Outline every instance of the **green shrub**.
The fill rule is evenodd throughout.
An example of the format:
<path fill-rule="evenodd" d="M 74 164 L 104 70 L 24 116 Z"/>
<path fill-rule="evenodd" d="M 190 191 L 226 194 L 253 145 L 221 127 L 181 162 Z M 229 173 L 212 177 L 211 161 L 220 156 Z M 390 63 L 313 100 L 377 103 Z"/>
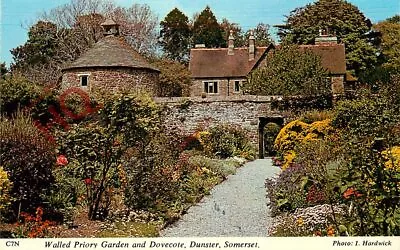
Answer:
<path fill-rule="evenodd" d="M 296 147 L 301 147 L 302 144 L 317 140 L 329 140 L 336 141 L 336 131 L 331 125 L 331 119 L 327 119 L 322 121 L 316 121 L 311 124 L 308 124 L 298 120 L 293 121 L 284 126 L 276 138 L 274 146 L 278 153 L 281 157 L 283 161 L 282 169 L 288 168 L 294 162 L 296 155 Z"/>
<path fill-rule="evenodd" d="M 226 158 L 235 156 L 239 156 L 247 159 L 251 159 L 255 156 L 255 151 L 252 147 L 249 139 L 247 133 L 247 131 L 237 126 L 225 124 L 209 128 L 206 132 L 200 132 L 200 140 L 203 146 L 203 148 L 206 154 L 211 157 L 217 156 L 221 158 Z"/>
<path fill-rule="evenodd" d="M 271 212 L 273 216 L 280 214 L 282 212 L 290 212 L 294 211 L 298 208 L 305 207 L 307 206 L 307 194 L 303 187 L 302 183 L 307 177 L 307 173 L 304 167 L 300 165 L 296 164 L 286 170 L 281 172 L 278 177 L 269 179 L 267 179 L 265 183 L 267 190 L 267 198 L 269 198 L 269 207 L 271 208 Z"/>
<path fill-rule="evenodd" d="M 52 170 L 55 164 L 56 159 L 55 154 L 55 146 L 46 139 L 32 123 L 32 120 L 21 113 L 17 113 L 13 120 L 2 117 L 0 121 L 0 137 L 2 145 L 0 148 L 0 163 L 9 174 L 9 178 L 13 183 L 13 187 L 10 194 L 15 200 L 12 205 L 15 217 L 21 207 L 21 211 L 31 212 L 42 204 L 44 196 L 49 193 L 51 185 L 54 181 Z"/>
<path fill-rule="evenodd" d="M 232 159 L 226 160 L 217 159 L 213 159 L 203 156 L 194 156 L 190 158 L 189 159 L 189 164 L 195 167 L 206 168 L 211 171 L 217 174 L 223 178 L 225 179 L 228 175 L 235 174 L 236 172 L 236 168 L 240 166 L 240 164 L 236 161 Z"/>
<path fill-rule="evenodd" d="M 14 113 L 19 109 L 21 110 L 26 107 L 30 104 L 36 99 L 40 96 L 41 89 L 37 86 L 26 79 L 17 75 L 12 77 L 8 77 L 0 80 L 0 87 L 1 91 L 0 100 L 0 109 L 1 113 L 5 115 L 10 116 Z"/>

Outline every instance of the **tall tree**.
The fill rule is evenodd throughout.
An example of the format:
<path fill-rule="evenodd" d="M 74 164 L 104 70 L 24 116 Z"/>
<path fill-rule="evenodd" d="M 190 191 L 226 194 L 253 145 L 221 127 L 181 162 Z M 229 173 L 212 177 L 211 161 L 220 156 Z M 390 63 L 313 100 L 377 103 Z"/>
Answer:
<path fill-rule="evenodd" d="M 280 29 L 280 33 L 282 41 L 287 43 L 304 44 L 312 44 L 318 35 L 320 30 L 327 30 L 337 36 L 339 42 L 343 42 L 346 47 L 346 56 L 347 68 L 357 74 L 367 69 L 368 67 L 377 63 L 377 49 L 371 43 L 371 36 L 366 35 L 371 31 L 372 24 L 357 7 L 346 1 L 340 0 L 320 0 L 314 3 L 306 5 L 305 7 L 297 8 L 291 12 L 286 21 L 286 27 Z"/>
<path fill-rule="evenodd" d="M 148 5 L 144 4 L 134 4 L 128 8 L 124 8 L 120 7 L 116 8 L 109 14 L 120 26 L 121 32 L 124 37 L 129 44 L 140 53 L 146 56 L 152 56 L 156 53 L 158 41 L 157 39 L 158 35 L 157 30 L 158 22 L 158 17 L 153 13 Z"/>
<path fill-rule="evenodd" d="M 400 72 L 400 15 L 396 15 L 392 17 L 385 20 L 374 25 L 374 29 L 378 31 L 380 35 L 381 42 L 380 47 L 384 61 L 382 66 L 392 71 Z"/>
<path fill-rule="evenodd" d="M 178 62 L 165 59 L 159 59 L 152 63 L 160 69 L 159 81 L 157 87 L 157 96 L 168 97 L 190 96 L 190 85 L 191 83 L 190 72 L 185 65 Z"/>
<path fill-rule="evenodd" d="M 40 15 L 40 19 L 49 21 L 55 23 L 58 27 L 69 28 L 77 28 L 77 23 L 79 23 L 82 16 L 98 15 L 99 14 L 105 17 L 111 17 L 120 24 L 121 32 L 131 46 L 144 55 L 153 55 L 157 49 L 157 30 L 158 18 L 151 10 L 149 6 L 145 4 L 134 4 L 128 8 L 116 6 L 111 0 L 70 0 L 70 2 L 64 5 L 62 5 Z M 92 32 L 87 28 L 80 31 L 90 31 L 89 36 Z M 87 24 L 91 20 L 85 20 Z"/>
<path fill-rule="evenodd" d="M 222 47 L 225 42 L 223 36 L 223 31 L 216 18 L 209 6 L 205 6 L 207 7 L 202 11 L 194 22 L 193 27 L 193 44 L 205 44 L 205 46 L 209 48 Z"/>
<path fill-rule="evenodd" d="M 181 62 L 187 62 L 189 57 L 189 49 L 191 34 L 188 17 L 177 8 L 175 8 L 171 11 L 170 11 L 161 23 L 160 39 L 160 43 L 167 58 Z"/>
<path fill-rule="evenodd" d="M 327 71 L 322 67 L 320 58 L 311 51 L 307 50 L 302 51 L 296 46 L 284 46 L 272 52 L 266 65 L 253 71 L 249 76 L 247 82 L 244 87 L 245 90 L 251 94 L 260 95 L 298 95 L 309 96 L 330 94 L 331 90 L 330 82 L 327 78 Z"/>

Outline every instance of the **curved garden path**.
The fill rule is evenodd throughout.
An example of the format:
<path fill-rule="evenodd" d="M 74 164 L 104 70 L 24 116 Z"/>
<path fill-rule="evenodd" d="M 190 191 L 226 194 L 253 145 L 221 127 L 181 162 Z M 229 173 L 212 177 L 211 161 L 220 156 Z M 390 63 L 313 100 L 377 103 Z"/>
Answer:
<path fill-rule="evenodd" d="M 167 237 L 216 237 L 220 236 L 231 237 L 245 236 L 252 237 L 266 236 L 267 232 L 267 227 L 271 222 L 268 209 L 266 205 L 267 203 L 264 180 L 279 173 L 279 168 L 273 166 L 271 159 L 260 159 L 248 163 L 239 169 L 235 175 L 229 176 L 227 180 L 217 186 L 211 191 L 211 195 L 205 197 L 196 205 L 190 208 L 187 212 L 178 222 L 162 231 L 160 236 Z"/>

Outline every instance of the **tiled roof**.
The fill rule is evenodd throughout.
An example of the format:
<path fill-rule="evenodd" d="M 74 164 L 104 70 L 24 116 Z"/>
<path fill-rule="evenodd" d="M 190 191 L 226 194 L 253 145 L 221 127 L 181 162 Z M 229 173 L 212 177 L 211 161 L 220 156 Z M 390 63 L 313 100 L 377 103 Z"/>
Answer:
<path fill-rule="evenodd" d="M 250 72 L 267 50 L 269 47 L 256 47 L 255 59 L 249 62 L 249 53 L 247 48 L 234 48 L 234 55 L 228 55 L 228 48 L 219 48 L 215 49 L 205 48 L 195 48 L 191 50 L 189 68 L 193 78 L 204 78 L 211 77 L 209 78 L 228 77 L 244 77 Z"/>
<path fill-rule="evenodd" d="M 346 74 L 346 65 L 345 52 L 345 48 L 344 44 L 327 44 L 325 45 L 321 44 L 319 45 L 300 45 L 300 49 L 309 49 L 317 55 L 321 56 L 321 62 L 322 66 L 328 70 L 332 74 Z"/>
<path fill-rule="evenodd" d="M 120 37 L 112 36 L 106 36 L 98 42 L 91 48 L 86 52 L 79 58 L 68 66 L 64 67 L 63 71 L 70 69 L 79 68 L 107 67 L 126 67 L 143 69 L 147 69 L 155 71 L 159 71 L 158 69 L 151 65 L 136 51 L 126 42 L 124 38 Z"/>
<path fill-rule="evenodd" d="M 211 49 L 205 48 L 196 48 L 191 50 L 190 61 L 189 67 L 193 78 L 211 78 L 242 77 L 247 76 L 257 63 L 264 58 L 266 53 L 270 47 L 257 47 L 256 50 L 255 60 L 251 61 L 248 60 L 249 57 L 247 48 L 234 48 L 234 55 L 228 55 L 228 49 L 226 48 Z M 323 44 L 319 45 L 300 45 L 300 49 L 309 49 L 321 57 L 321 62 L 323 67 L 333 74 L 345 74 L 346 72 L 345 49 L 343 44 Z M 275 47 L 279 49 L 279 45 Z"/>

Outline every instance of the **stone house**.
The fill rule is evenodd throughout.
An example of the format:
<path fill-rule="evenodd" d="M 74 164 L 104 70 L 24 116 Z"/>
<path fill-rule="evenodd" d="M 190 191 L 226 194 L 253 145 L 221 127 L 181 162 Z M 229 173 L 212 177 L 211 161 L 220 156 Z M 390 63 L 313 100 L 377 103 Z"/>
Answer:
<path fill-rule="evenodd" d="M 267 47 L 256 47 L 254 35 L 252 33 L 249 38 L 249 46 L 242 48 L 234 48 L 234 39 L 231 31 L 228 43 L 228 48 L 205 48 L 199 44 L 195 48 L 191 49 L 189 67 L 193 83 L 191 89 L 191 96 L 232 96 L 244 94 L 241 88 L 246 79 L 247 75 L 253 70 L 265 64 L 268 59 L 268 55 L 274 49 L 280 47 L 272 44 Z M 345 50 L 344 44 L 337 44 L 337 37 L 332 37 L 325 35 L 320 35 L 315 41 L 315 45 L 300 45 L 300 50 L 309 49 L 313 52 L 321 57 L 322 66 L 328 70 L 332 84 L 332 90 L 334 94 L 339 94 L 344 92 L 344 85 L 346 78 L 346 73 Z"/>
<path fill-rule="evenodd" d="M 60 88 L 65 89 L 71 87 L 79 87 L 89 92 L 98 91 L 104 92 L 124 90 L 138 90 L 143 89 L 155 95 L 158 82 L 158 76 L 160 71 L 149 63 L 136 51 L 126 42 L 124 38 L 119 36 L 119 25 L 109 18 L 108 20 L 101 24 L 104 30 L 104 37 L 75 61 L 62 69 L 63 74 Z"/>

